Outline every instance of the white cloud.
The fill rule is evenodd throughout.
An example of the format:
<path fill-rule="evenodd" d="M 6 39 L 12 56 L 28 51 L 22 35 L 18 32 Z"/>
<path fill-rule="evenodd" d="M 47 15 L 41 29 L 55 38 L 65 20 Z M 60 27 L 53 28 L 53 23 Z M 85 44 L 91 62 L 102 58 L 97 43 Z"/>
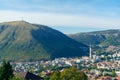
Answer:
<path fill-rule="evenodd" d="M 119 22 L 120 20 L 119 18 L 102 17 L 96 16 L 80 15 L 76 15 L 64 14 L 50 13 L 46 13 L 36 12 L 38 13 L 30 12 L 25 12 L 9 11 L 0 11 L 0 22 L 11 21 L 21 20 L 23 16 L 23 18 L 24 20 L 32 23 L 37 23 L 46 25 L 59 26 L 74 26 L 78 27 L 82 26 L 82 27 L 84 26 L 89 27 L 93 27 L 91 26 L 95 27 L 110 28 L 110 29 L 115 28 L 119 28 L 120 24 Z"/>

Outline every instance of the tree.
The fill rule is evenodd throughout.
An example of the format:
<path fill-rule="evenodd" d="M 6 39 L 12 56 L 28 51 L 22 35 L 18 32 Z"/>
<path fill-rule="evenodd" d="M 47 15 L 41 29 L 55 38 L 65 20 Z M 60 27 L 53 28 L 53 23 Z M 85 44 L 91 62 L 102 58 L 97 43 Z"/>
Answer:
<path fill-rule="evenodd" d="M 8 80 L 25 80 L 25 79 L 14 76 L 15 77 L 13 77 Z"/>
<path fill-rule="evenodd" d="M 9 61 L 7 62 L 4 60 L 0 68 L 0 80 L 8 80 L 13 77 L 13 73 L 12 66 L 11 66 Z"/>
<path fill-rule="evenodd" d="M 111 75 L 112 77 L 116 77 L 116 74 L 114 68 L 111 73 Z"/>
<path fill-rule="evenodd" d="M 64 69 L 63 70 L 62 72 L 56 71 L 51 75 L 50 80 L 88 80 L 88 78 L 84 72 L 80 72 L 77 68 L 73 67 Z"/>
<path fill-rule="evenodd" d="M 58 71 L 54 71 L 51 77 L 50 76 L 50 80 L 60 80 L 60 72 Z"/>

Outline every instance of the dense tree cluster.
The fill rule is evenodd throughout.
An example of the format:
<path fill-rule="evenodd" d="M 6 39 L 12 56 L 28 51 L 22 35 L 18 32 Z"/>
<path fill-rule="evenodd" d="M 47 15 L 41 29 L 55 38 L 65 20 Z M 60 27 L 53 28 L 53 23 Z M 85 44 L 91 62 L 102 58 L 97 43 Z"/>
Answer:
<path fill-rule="evenodd" d="M 80 72 L 79 70 L 74 67 L 70 67 L 72 68 L 63 69 L 63 71 L 62 72 L 56 71 L 54 71 L 50 78 L 50 79 L 47 80 L 88 80 L 88 78 L 84 72 Z"/>

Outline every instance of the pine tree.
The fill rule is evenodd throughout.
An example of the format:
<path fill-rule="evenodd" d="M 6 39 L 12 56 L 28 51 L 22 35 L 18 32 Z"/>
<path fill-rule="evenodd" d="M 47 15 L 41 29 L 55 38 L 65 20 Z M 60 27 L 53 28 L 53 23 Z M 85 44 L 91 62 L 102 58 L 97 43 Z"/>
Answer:
<path fill-rule="evenodd" d="M 12 76 L 13 78 L 13 73 L 12 66 L 11 66 L 9 61 L 7 62 L 4 60 L 0 68 L 0 80 L 9 80 Z"/>

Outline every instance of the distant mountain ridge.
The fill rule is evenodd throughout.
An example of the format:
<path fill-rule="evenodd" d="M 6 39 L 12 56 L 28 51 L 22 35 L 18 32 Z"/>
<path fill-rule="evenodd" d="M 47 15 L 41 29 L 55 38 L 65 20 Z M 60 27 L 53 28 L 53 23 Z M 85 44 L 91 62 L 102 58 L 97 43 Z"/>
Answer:
<path fill-rule="evenodd" d="M 5 59 L 15 61 L 32 61 L 44 59 L 53 59 L 59 57 L 72 57 L 88 55 L 88 46 L 87 46 L 72 39 L 68 37 L 62 33 L 49 27 L 42 25 L 37 24 L 33 24 L 23 21 L 15 21 L 11 22 L 8 22 L 0 23 L 0 59 Z"/>
<path fill-rule="evenodd" d="M 92 32 L 80 33 L 68 35 L 70 37 L 75 40 L 84 44 L 88 45 L 92 44 L 94 46 L 105 47 L 114 46 L 118 46 L 116 47 L 120 46 L 120 30 L 118 29 L 112 29 L 114 30 L 110 30 L 98 31 Z"/>

